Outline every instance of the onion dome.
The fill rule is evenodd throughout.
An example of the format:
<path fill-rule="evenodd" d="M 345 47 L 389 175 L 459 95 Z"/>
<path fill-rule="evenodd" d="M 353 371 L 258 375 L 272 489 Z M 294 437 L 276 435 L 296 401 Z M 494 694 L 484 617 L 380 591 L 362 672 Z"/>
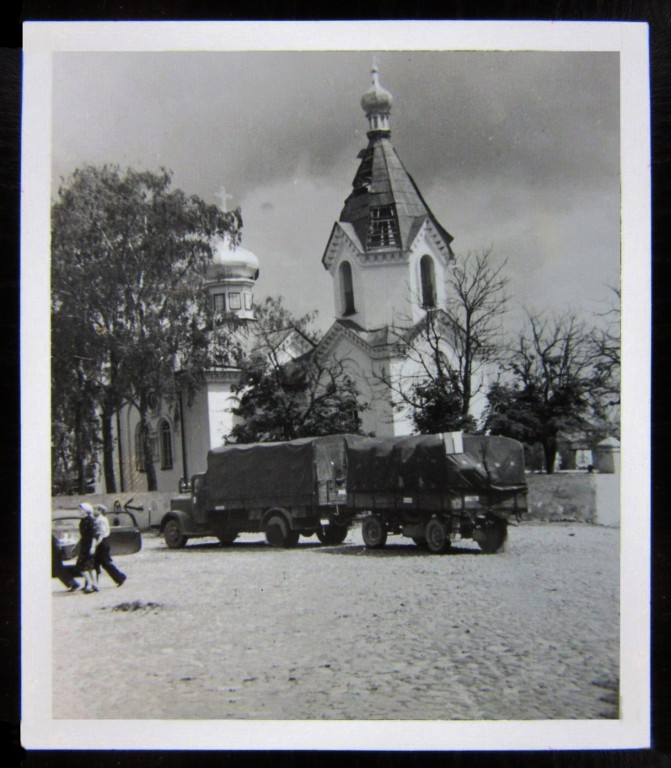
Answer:
<path fill-rule="evenodd" d="M 257 280 L 259 273 L 259 261 L 255 254 L 240 245 L 232 247 L 228 236 L 221 237 L 213 244 L 212 267 L 217 274 L 224 274 L 226 278 L 239 278 L 251 280 Z"/>
<path fill-rule="evenodd" d="M 378 69 L 376 63 L 371 71 L 372 79 L 372 85 L 361 98 L 361 107 L 366 114 L 370 121 L 372 115 L 389 115 L 393 99 L 391 93 L 381 86 L 378 77 Z"/>

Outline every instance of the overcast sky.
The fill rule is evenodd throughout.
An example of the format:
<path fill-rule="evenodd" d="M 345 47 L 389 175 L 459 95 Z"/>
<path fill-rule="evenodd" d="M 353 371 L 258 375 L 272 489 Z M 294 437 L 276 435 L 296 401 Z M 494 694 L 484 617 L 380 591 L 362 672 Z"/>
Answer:
<path fill-rule="evenodd" d="M 174 186 L 215 203 L 222 186 L 230 196 L 229 207 L 242 207 L 244 245 L 258 256 L 261 268 L 256 295 L 281 294 L 296 314 L 319 308 L 321 327 L 328 327 L 333 317 L 331 278 L 320 262 L 333 224 L 337 220 L 358 165 L 357 154 L 367 143 L 367 124 L 359 99 L 370 83 L 371 53 L 233 52 L 185 53 L 56 53 L 53 60 L 53 194 L 64 176 L 86 163 L 111 163 L 157 171 L 162 166 L 174 171 Z M 620 230 L 619 54 L 614 52 L 379 52 L 380 82 L 394 95 L 391 123 L 393 145 L 438 220 L 453 236 L 457 256 L 491 247 L 499 258 L 507 258 L 514 306 L 562 311 L 571 307 L 588 317 L 604 309 L 611 287 L 619 284 Z"/>

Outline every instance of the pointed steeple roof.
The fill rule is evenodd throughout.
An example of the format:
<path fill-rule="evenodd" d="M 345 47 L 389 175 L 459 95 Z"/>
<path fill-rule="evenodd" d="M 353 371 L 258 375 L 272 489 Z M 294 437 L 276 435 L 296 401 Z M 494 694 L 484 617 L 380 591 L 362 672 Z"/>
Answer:
<path fill-rule="evenodd" d="M 389 114 L 391 110 L 392 96 L 379 84 L 378 69 L 374 66 L 372 72 L 372 86 L 362 97 L 362 105 L 369 121 L 368 146 L 359 153 L 361 162 L 353 181 L 353 189 L 346 200 L 340 216 L 340 222 L 351 224 L 365 251 L 383 249 L 403 251 L 410 247 L 418 231 L 427 219 L 431 221 L 448 254 L 448 259 L 453 257 L 450 245 L 453 238 L 438 222 L 426 204 L 415 182 L 403 165 L 390 140 Z"/>

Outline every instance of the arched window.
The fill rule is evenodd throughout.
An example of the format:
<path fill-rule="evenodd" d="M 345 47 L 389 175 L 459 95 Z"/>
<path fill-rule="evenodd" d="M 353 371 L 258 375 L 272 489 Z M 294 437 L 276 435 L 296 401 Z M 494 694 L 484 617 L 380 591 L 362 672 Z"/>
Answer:
<path fill-rule="evenodd" d="M 159 427 L 160 447 L 161 469 L 164 470 L 168 470 L 173 468 L 173 455 L 172 436 L 170 424 L 166 419 L 161 419 Z"/>
<path fill-rule="evenodd" d="M 435 307 L 436 303 L 435 277 L 434 264 L 432 258 L 428 255 L 423 255 L 420 261 L 421 300 L 422 307 L 427 308 Z"/>
<path fill-rule="evenodd" d="M 341 305 L 343 309 L 342 314 L 345 316 L 353 314 L 356 312 L 354 301 L 353 283 L 351 266 L 349 262 L 345 261 L 340 266 Z"/>

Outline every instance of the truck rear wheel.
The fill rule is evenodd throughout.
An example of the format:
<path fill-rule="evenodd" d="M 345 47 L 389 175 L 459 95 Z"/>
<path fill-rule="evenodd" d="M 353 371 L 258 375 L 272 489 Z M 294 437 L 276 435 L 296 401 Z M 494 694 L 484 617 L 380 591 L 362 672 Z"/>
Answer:
<path fill-rule="evenodd" d="M 426 525 L 425 534 L 426 545 L 431 552 L 435 554 L 441 554 L 449 550 L 451 544 L 445 523 L 437 518 L 431 518 Z"/>
<path fill-rule="evenodd" d="M 501 519 L 491 516 L 485 521 L 483 525 L 476 528 L 473 532 L 473 538 L 478 544 L 481 550 L 487 554 L 493 554 L 502 550 L 507 538 L 507 523 Z"/>
<path fill-rule="evenodd" d="M 384 547 L 387 539 L 387 532 L 384 524 L 381 518 L 375 515 L 369 515 L 363 520 L 362 527 L 362 537 L 367 548 L 376 549 Z"/>
<path fill-rule="evenodd" d="M 280 515 L 272 515 L 268 520 L 265 526 L 265 534 L 268 542 L 272 547 L 285 548 L 295 546 L 299 538 L 299 532 L 290 529 L 288 524 L 284 517 Z"/>
<path fill-rule="evenodd" d="M 320 542 L 325 545 L 339 545 L 344 541 L 348 533 L 348 527 L 335 524 L 330 524 L 317 529 L 317 536 Z"/>
<path fill-rule="evenodd" d="M 188 537 L 183 534 L 180 525 L 176 520 L 172 519 L 166 523 L 163 532 L 164 540 L 167 546 L 172 549 L 179 549 L 184 547 L 188 541 Z"/>

